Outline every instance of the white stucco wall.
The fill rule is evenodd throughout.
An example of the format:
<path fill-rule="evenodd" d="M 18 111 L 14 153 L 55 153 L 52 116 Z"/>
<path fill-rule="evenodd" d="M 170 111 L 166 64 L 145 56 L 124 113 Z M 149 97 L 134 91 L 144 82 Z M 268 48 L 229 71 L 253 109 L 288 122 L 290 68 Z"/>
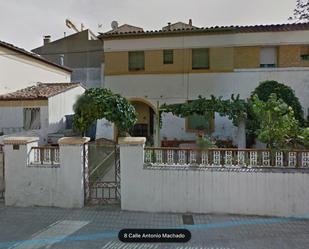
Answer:
<path fill-rule="evenodd" d="M 8 93 L 33 85 L 38 82 L 46 83 L 65 82 L 71 82 L 71 73 L 62 69 L 56 67 L 29 57 L 20 54 L 15 51 L 4 48 L 0 46 L 0 94 Z"/>
<path fill-rule="evenodd" d="M 56 132 L 60 129 L 65 127 L 65 115 L 67 115 L 74 114 L 73 107 L 78 97 L 79 96 L 83 94 L 85 90 L 83 87 L 80 86 L 66 91 L 54 96 L 49 98 L 48 101 L 48 133 L 52 133 Z"/>
<path fill-rule="evenodd" d="M 240 70 L 228 73 L 207 73 L 160 75 L 136 75 L 114 76 L 105 76 L 105 85 L 113 91 L 119 93 L 128 98 L 143 98 L 149 101 L 155 106 L 158 100 L 161 104 L 181 103 L 188 100 L 197 99 L 199 95 L 209 98 L 211 95 L 222 96 L 226 99 L 230 98 L 231 94 L 239 94 L 241 98 L 247 98 L 260 82 L 267 80 L 275 80 L 283 83 L 289 86 L 294 90 L 302 105 L 306 117 L 309 106 L 309 68 L 290 68 L 286 69 L 269 69 L 247 70 Z M 179 138 L 190 139 L 195 137 L 195 133 L 185 133 L 185 120 L 166 114 L 162 118 L 163 124 L 161 132 L 161 137 L 166 137 L 169 139 Z M 214 135 L 219 135 L 227 137 L 235 137 L 236 128 L 234 129 L 232 123 L 227 118 L 216 115 L 215 120 L 215 131 Z"/>
<path fill-rule="evenodd" d="M 19 150 L 13 150 L 13 146 L 10 144 L 5 145 L 5 180 L 6 184 L 5 197 L 5 205 L 10 206 L 51 206 L 69 208 L 81 208 L 84 204 L 83 162 L 83 149 L 82 145 L 68 145 L 60 146 L 60 163 L 59 167 L 30 167 L 27 163 L 28 154 L 33 146 L 37 146 L 37 142 L 33 142 L 24 145 L 20 145 Z"/>
<path fill-rule="evenodd" d="M 309 173 L 295 172 L 296 173 L 268 172 L 259 172 L 209 171 L 193 169 L 182 170 L 168 169 L 166 165 L 164 169 L 143 169 L 143 145 L 120 145 L 121 175 L 121 208 L 125 210 L 153 212 L 169 212 L 218 213 L 282 216 L 305 215 L 309 214 Z"/>

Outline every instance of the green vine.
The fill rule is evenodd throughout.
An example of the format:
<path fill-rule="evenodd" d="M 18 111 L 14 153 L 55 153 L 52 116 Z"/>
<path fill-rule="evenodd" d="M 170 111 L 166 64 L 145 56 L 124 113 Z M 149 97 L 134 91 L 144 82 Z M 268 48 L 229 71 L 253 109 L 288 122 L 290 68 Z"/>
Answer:
<path fill-rule="evenodd" d="M 118 94 L 114 94 L 111 90 L 103 88 L 92 88 L 86 90 L 85 93 L 78 98 L 74 106 L 73 127 L 77 130 L 85 132 L 92 123 L 98 119 L 104 118 L 111 122 L 115 123 L 117 127 L 122 134 L 129 131 L 134 125 L 137 119 L 135 109 L 133 105 L 129 103 L 126 99 Z"/>
<path fill-rule="evenodd" d="M 230 99 L 224 100 L 220 97 L 218 98 L 212 95 L 210 99 L 207 99 L 201 96 L 198 96 L 198 99 L 185 103 L 179 104 L 169 104 L 171 105 L 163 104 L 160 108 L 160 114 L 163 112 L 167 113 L 170 112 L 174 115 L 184 118 L 195 114 L 200 115 L 207 117 L 212 117 L 216 111 L 220 116 L 224 116 L 228 117 L 232 121 L 235 126 L 238 126 L 240 121 L 245 119 L 247 115 L 247 104 L 245 100 L 241 99 L 238 94 L 235 98 L 233 93 Z"/>

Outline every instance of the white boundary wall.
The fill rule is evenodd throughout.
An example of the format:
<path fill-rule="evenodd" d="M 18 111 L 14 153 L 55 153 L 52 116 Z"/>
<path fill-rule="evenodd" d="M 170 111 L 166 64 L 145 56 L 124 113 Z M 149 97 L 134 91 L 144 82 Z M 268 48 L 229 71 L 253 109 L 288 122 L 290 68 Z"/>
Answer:
<path fill-rule="evenodd" d="M 288 173 L 271 171 L 261 172 L 221 171 L 202 170 L 148 169 L 144 168 L 143 163 L 143 156 L 144 138 L 123 138 L 119 140 L 120 146 L 121 174 L 121 208 L 125 210 L 137 211 L 160 212 L 182 212 L 205 213 L 220 213 L 262 215 L 281 216 L 305 215 L 309 214 L 309 171 L 306 173 L 299 171 L 290 172 Z"/>
<path fill-rule="evenodd" d="M 83 143 L 89 141 L 89 138 L 63 138 L 59 140 L 59 144 L 60 164 L 53 167 L 50 165 L 28 165 L 28 156 L 32 147 L 38 146 L 38 138 L 34 137 L 9 137 L 4 140 L 5 166 L 5 205 L 10 206 L 51 206 L 67 208 L 80 208 L 84 206 L 84 192 L 83 169 Z M 18 146 L 14 149 L 12 146 Z"/>

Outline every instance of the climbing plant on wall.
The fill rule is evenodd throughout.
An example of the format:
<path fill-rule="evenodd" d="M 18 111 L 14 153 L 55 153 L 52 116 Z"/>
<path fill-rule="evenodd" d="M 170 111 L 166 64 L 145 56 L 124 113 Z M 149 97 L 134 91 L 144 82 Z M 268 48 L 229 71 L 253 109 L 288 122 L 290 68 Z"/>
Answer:
<path fill-rule="evenodd" d="M 109 121 L 114 123 L 119 130 L 121 134 L 128 132 L 134 125 L 137 119 L 135 110 L 133 105 L 129 103 L 130 102 L 119 94 L 114 94 L 111 90 L 102 88 L 92 88 L 86 90 L 85 93 L 78 98 L 74 106 L 73 126 L 76 130 L 84 132 L 88 129 L 91 124 L 98 119 L 104 118 Z"/>
<path fill-rule="evenodd" d="M 247 105 L 246 100 L 240 99 L 239 95 L 235 96 L 232 94 L 230 99 L 224 100 L 220 97 L 218 98 L 212 95 L 210 99 L 207 99 L 199 95 L 197 99 L 190 102 L 179 104 L 172 104 L 168 105 L 164 103 L 160 108 L 161 113 L 164 112 L 170 112 L 174 115 L 184 118 L 194 114 L 206 116 L 207 117 L 211 117 L 216 112 L 222 116 L 226 116 L 232 121 L 235 126 L 239 126 L 238 125 L 240 121 L 246 118 L 247 109 Z"/>

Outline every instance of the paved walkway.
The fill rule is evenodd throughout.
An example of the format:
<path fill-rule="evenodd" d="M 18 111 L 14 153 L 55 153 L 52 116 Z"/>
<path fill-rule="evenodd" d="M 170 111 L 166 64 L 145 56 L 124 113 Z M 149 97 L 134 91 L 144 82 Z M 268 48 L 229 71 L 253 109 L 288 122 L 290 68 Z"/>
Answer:
<path fill-rule="evenodd" d="M 275 248 L 282 249 L 288 248 L 295 249 L 301 248 L 305 249 L 309 248 L 309 219 L 299 217 L 293 218 L 271 218 L 247 216 L 225 215 L 193 215 L 194 225 L 186 226 L 192 233 L 192 238 L 190 242 L 185 244 L 125 244 L 118 241 L 117 236 L 119 230 L 123 228 L 161 228 L 184 227 L 182 218 L 182 214 L 175 214 L 128 212 L 122 211 L 117 207 L 92 207 L 80 209 L 41 208 L 37 207 L 29 208 L 20 208 L 6 207 L 0 202 L 0 248 L 37 249 L 43 248 L 47 249 L 110 248 L 136 249 L 143 248 L 166 248 L 193 249 L 197 248 L 226 249 L 234 248 L 239 249 L 271 249 Z"/>

